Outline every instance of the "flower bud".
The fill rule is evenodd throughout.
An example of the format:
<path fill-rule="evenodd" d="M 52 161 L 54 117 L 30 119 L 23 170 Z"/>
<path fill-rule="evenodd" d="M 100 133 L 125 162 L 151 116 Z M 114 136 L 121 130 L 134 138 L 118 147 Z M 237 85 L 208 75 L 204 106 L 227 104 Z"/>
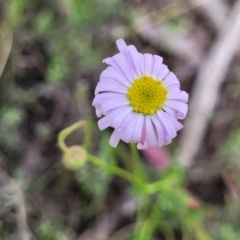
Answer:
<path fill-rule="evenodd" d="M 64 155 L 62 161 L 64 166 L 68 169 L 74 171 L 82 167 L 85 163 L 87 159 L 87 153 L 85 149 L 80 146 L 76 145 L 69 147 L 64 153 Z"/>

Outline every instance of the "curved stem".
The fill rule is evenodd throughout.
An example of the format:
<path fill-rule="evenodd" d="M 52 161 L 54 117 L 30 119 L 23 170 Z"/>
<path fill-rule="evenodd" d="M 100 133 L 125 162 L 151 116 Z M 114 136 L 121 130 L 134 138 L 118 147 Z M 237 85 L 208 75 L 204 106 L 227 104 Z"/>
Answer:
<path fill-rule="evenodd" d="M 65 152 L 69 149 L 65 143 L 65 139 L 73 132 L 79 128 L 85 125 L 86 126 L 88 125 L 87 121 L 81 120 L 77 122 L 61 131 L 58 135 L 58 144 L 62 151 Z M 87 128 L 85 128 L 86 140 L 85 144 L 89 142 L 89 129 Z"/>

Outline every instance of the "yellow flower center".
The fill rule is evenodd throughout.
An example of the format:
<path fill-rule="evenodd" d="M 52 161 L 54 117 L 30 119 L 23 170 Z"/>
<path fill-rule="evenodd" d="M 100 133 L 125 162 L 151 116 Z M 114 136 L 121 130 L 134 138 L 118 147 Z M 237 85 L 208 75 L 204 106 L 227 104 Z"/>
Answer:
<path fill-rule="evenodd" d="M 132 85 L 129 89 L 127 95 L 130 101 L 131 106 L 132 106 L 134 111 L 138 113 L 141 113 L 145 115 L 151 115 L 155 114 L 158 109 L 162 109 L 163 106 L 167 98 L 168 89 L 163 85 L 163 81 L 158 79 L 154 79 L 153 77 L 145 75 L 144 75 L 140 77 L 136 79 L 135 79 Z"/>

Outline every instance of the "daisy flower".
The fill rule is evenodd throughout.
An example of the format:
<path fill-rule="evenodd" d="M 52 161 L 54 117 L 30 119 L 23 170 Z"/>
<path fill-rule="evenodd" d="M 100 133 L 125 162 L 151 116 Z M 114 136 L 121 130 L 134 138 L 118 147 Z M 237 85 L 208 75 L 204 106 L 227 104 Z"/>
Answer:
<path fill-rule="evenodd" d="M 187 103 L 188 99 L 188 94 L 180 89 L 180 85 L 176 76 L 162 62 L 162 58 L 156 55 L 139 53 L 136 48 L 132 45 L 127 46 L 123 39 L 115 41 L 120 52 L 102 61 L 109 65 L 102 73 L 95 90 L 95 97 L 92 104 L 96 109 L 96 115 L 99 117 L 103 116 L 98 122 L 99 129 L 103 130 L 109 127 L 115 128 L 109 140 L 111 146 L 116 147 L 121 140 L 127 143 L 132 142 L 137 144 L 138 149 L 157 148 L 170 143 L 177 133 L 183 126 L 177 119 L 184 119 L 187 113 L 188 107 Z"/>

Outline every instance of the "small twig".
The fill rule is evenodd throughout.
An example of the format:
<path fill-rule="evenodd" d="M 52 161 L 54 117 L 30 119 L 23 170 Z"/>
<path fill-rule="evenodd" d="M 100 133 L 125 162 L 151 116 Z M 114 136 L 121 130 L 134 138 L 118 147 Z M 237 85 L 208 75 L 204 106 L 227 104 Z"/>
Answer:
<path fill-rule="evenodd" d="M 180 144 L 179 155 L 179 159 L 182 165 L 187 166 L 191 165 L 195 156 L 201 145 L 209 121 L 211 117 L 219 95 L 220 87 L 227 73 L 230 64 L 238 49 L 240 41 L 240 1 L 238 0 L 234 6 L 230 16 L 225 22 L 220 30 L 219 35 L 205 59 L 205 60 L 200 67 L 191 95 L 191 99 L 189 107 L 189 113 L 185 122 L 185 127 L 183 130 Z"/>

